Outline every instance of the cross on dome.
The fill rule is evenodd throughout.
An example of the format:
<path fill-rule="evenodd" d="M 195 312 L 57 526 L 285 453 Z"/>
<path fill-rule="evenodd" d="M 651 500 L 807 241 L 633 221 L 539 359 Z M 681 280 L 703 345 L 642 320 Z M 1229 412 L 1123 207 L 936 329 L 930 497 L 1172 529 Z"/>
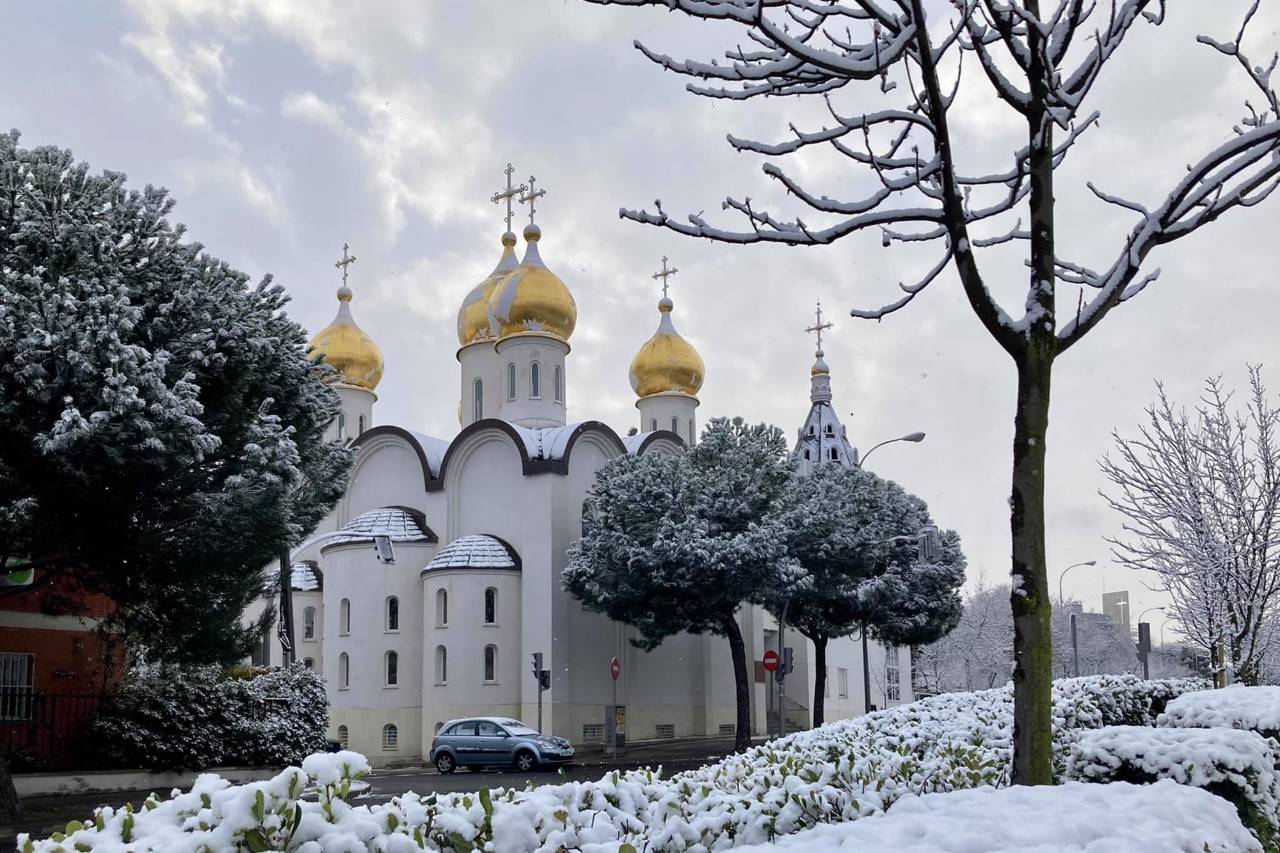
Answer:
<path fill-rule="evenodd" d="M 520 196 L 519 200 L 520 204 L 529 203 L 529 211 L 530 225 L 534 224 L 535 216 L 535 203 L 538 198 L 544 197 L 547 194 L 545 189 L 535 191 L 535 176 L 531 175 L 527 187 L 522 186 L 520 190 L 525 191 L 527 188 L 527 193 Z"/>
<path fill-rule="evenodd" d="M 340 269 L 342 273 L 343 288 L 347 287 L 348 271 L 348 267 L 357 260 L 356 256 L 349 254 L 349 244 L 344 241 L 342 259 L 335 262 L 335 267 Z"/>
<path fill-rule="evenodd" d="M 820 355 L 822 351 L 822 331 L 832 328 L 833 324 L 829 322 L 823 324 L 822 319 L 821 303 L 819 299 L 816 309 L 816 321 L 814 325 L 806 328 L 806 332 L 816 333 L 817 350 Z"/>
<path fill-rule="evenodd" d="M 512 164 L 508 163 L 504 171 L 506 178 L 506 190 L 495 192 L 491 197 L 491 203 L 498 204 L 505 201 L 506 205 L 505 223 L 507 232 L 511 232 L 511 223 L 514 215 L 513 211 L 512 200 L 528 190 L 528 188 L 524 183 L 514 187 L 511 179 L 515 169 Z"/>
<path fill-rule="evenodd" d="M 651 275 L 653 279 L 662 279 L 663 299 L 668 298 L 668 278 L 678 273 L 678 268 L 672 267 L 668 269 L 668 256 L 662 256 L 662 270 Z"/>

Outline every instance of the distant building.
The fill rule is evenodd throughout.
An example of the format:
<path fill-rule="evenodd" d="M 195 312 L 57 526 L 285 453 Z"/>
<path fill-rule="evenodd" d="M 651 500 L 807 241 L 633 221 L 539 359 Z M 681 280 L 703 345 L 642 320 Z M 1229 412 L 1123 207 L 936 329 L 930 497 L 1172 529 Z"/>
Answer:
<path fill-rule="evenodd" d="M 1129 596 L 1128 591 L 1116 591 L 1102 594 L 1102 603 L 1103 613 L 1115 623 L 1122 626 L 1126 631 L 1131 630 Z"/>

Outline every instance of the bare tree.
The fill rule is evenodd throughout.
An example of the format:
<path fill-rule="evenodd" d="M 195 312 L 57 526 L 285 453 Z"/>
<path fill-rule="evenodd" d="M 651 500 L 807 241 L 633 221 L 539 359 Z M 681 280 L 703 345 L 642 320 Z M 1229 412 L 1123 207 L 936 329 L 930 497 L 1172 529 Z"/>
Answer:
<path fill-rule="evenodd" d="M 935 692 L 985 689 L 1007 683 L 1013 668 L 1013 630 L 1008 603 L 1009 589 L 1007 585 L 987 587 L 979 577 L 978 584 L 966 599 L 960 621 L 954 630 L 938 642 L 921 647 L 917 657 L 916 671 L 926 689 Z"/>
<path fill-rule="evenodd" d="M 1166 612 L 1176 621 L 1182 634 L 1206 650 L 1225 636 L 1232 664 L 1240 681 L 1256 683 L 1280 613 L 1280 415 L 1280 410 L 1268 401 L 1259 367 L 1249 368 L 1251 394 L 1245 414 L 1231 411 L 1231 395 L 1218 377 L 1209 380 L 1194 414 L 1173 407 L 1160 385 L 1156 404 L 1147 410 L 1147 421 L 1133 440 L 1116 436 L 1117 456 L 1102 460 L 1102 470 L 1115 489 L 1105 499 L 1124 516 L 1124 535 L 1112 541 L 1114 555 L 1121 564 L 1154 573 L 1172 601 Z"/>
<path fill-rule="evenodd" d="M 1045 563 L 1044 502 L 1046 436 L 1053 362 L 1113 311 L 1155 281 L 1159 271 L 1140 272 L 1152 249 L 1190 234 L 1234 208 L 1255 205 L 1274 190 L 1280 170 L 1280 105 L 1270 79 L 1277 62 L 1256 66 L 1243 54 L 1240 41 L 1259 4 L 1254 1 L 1233 41 L 1198 40 L 1238 63 L 1262 98 L 1236 126 L 1232 138 L 1191 165 L 1153 205 L 1118 197 L 1090 184 L 1098 199 L 1133 213 L 1137 222 L 1099 266 L 1057 256 L 1054 175 L 1082 134 L 1097 126 L 1098 113 L 1083 112 L 1087 95 L 1136 22 L 1163 23 L 1163 0 L 1062 0 L 1042 14 L 1040 0 L 745 0 L 587 0 L 594 3 L 662 7 L 696 18 L 737 24 L 748 42 L 729 49 L 719 61 L 678 60 L 637 43 L 639 51 L 665 69 L 694 79 L 686 88 L 697 96 L 741 101 L 770 96 L 823 97 L 830 119 L 824 126 L 805 130 L 792 124 L 788 138 L 773 142 L 728 137 L 735 150 L 782 158 L 816 148 L 835 149 L 873 188 L 860 198 L 837 198 L 808 186 L 771 160 L 762 169 L 823 222 L 772 213 L 746 198 L 727 198 L 722 207 L 746 218 L 740 230 L 713 225 L 701 213 L 673 221 L 656 201 L 654 211 L 622 210 L 623 217 L 697 237 L 737 244 L 768 242 L 817 247 L 863 231 L 879 232 L 885 245 L 931 243 L 938 247 L 937 261 L 921 279 L 900 285 L 903 295 L 880 309 L 851 311 L 857 317 L 880 319 L 906 306 L 953 265 L 970 307 L 985 329 L 1013 359 L 1018 373 L 1011 497 L 1011 601 L 1015 632 L 1014 782 L 1051 784 L 1051 609 Z M 998 172 L 967 173 L 958 162 L 949 116 L 961 89 L 961 66 L 977 62 L 977 81 L 1026 124 L 1026 141 Z M 1008 314 L 991 292 L 978 257 L 987 246 L 1024 244 L 1028 283 L 1021 317 Z M 1059 322 L 1055 285 L 1061 280 L 1093 292 Z M 834 100 L 849 84 L 862 84 L 862 104 L 841 112 Z M 864 105 L 883 95 L 895 102 L 869 111 Z"/>

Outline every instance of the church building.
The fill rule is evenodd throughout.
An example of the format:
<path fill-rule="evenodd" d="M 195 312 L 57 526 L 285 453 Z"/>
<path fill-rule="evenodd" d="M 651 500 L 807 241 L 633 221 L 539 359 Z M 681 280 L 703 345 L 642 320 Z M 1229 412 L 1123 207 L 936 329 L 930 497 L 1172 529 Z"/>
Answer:
<path fill-rule="evenodd" d="M 582 504 L 599 468 L 621 454 L 679 453 L 698 439 L 697 408 L 706 369 L 695 347 L 676 330 L 665 257 L 656 332 L 639 345 L 628 375 L 637 398 L 638 428 L 631 435 L 582 416 L 573 385 L 571 340 L 579 316 L 570 287 L 543 261 L 542 231 L 534 221 L 533 203 L 546 191 L 512 185 L 508 166 L 506 190 L 493 196 L 508 207 L 499 263 L 465 297 L 457 313 L 460 430 L 452 437 L 431 436 L 376 418 L 376 391 L 385 367 L 380 349 L 354 319 L 345 250 L 336 318 L 312 338 L 311 349 L 337 370 L 341 413 L 330 427 L 332 438 L 347 441 L 358 452 L 349 489 L 315 533 L 292 553 L 294 657 L 322 671 L 329 687 L 331 737 L 380 765 L 423 761 L 434 732 L 448 719 L 477 715 L 511 715 L 578 744 L 601 742 L 615 719 L 629 740 L 731 734 L 735 720 L 733 668 L 726 639 L 680 634 L 648 653 L 631 646 L 634 629 L 582 608 L 559 584 L 570 544 L 580 535 Z M 813 408 L 802 432 L 796 455 L 817 452 L 817 460 L 856 464 L 856 456 L 830 406 L 829 375 L 813 371 Z M 756 661 L 751 714 L 755 733 L 765 734 L 774 695 L 759 660 L 777 641 L 775 620 L 761 608 L 743 605 L 738 613 L 749 656 Z M 861 647 L 850 639 L 831 644 L 828 720 L 863 712 Z M 796 669 L 788 683 L 787 717 L 795 727 L 807 726 L 812 659 L 800 634 L 788 631 L 785 642 L 796 647 Z M 517 197 L 531 206 L 520 258 L 511 224 L 511 202 Z M 910 699 L 910 678 L 904 654 L 890 702 Z M 271 665 L 274 644 L 265 639 L 255 661 Z M 535 655 L 550 676 L 543 690 L 532 670 Z M 886 653 L 872 643 L 873 659 L 885 663 Z M 621 668 L 615 685 L 610 664 L 616 655 Z"/>

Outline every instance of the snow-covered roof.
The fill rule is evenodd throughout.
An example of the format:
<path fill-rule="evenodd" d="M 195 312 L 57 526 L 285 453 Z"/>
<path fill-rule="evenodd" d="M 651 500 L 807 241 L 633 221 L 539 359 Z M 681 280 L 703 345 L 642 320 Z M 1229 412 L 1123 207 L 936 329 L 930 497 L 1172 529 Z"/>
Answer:
<path fill-rule="evenodd" d="M 648 438 L 654 434 L 653 432 L 641 432 L 622 437 L 622 441 L 628 455 L 635 456 L 641 449 Z"/>
<path fill-rule="evenodd" d="M 361 514 L 351 521 L 326 543 L 325 548 L 331 545 L 373 541 L 374 536 L 388 536 L 394 542 L 435 542 L 436 537 L 425 524 L 425 517 L 416 511 L 403 507 L 384 507 Z"/>
<path fill-rule="evenodd" d="M 518 559 L 511 549 L 501 540 L 489 535 L 478 534 L 463 536 L 455 540 L 443 549 L 424 567 L 423 572 L 451 569 L 519 569 Z"/>
<path fill-rule="evenodd" d="M 307 592 L 320 590 L 322 586 L 322 581 L 314 566 L 308 563 L 303 562 L 294 564 L 291 568 L 291 587 L 293 591 Z"/>
<path fill-rule="evenodd" d="M 576 430 L 581 426 L 581 421 L 557 427 L 541 428 L 529 428 L 508 422 L 519 436 L 524 444 L 529 459 L 560 460 L 564 458 L 571 438 Z"/>
<path fill-rule="evenodd" d="M 451 442 L 447 440 L 417 432 L 409 431 L 412 436 L 417 440 L 427 458 L 428 464 L 433 475 L 438 475 L 446 452 Z"/>

